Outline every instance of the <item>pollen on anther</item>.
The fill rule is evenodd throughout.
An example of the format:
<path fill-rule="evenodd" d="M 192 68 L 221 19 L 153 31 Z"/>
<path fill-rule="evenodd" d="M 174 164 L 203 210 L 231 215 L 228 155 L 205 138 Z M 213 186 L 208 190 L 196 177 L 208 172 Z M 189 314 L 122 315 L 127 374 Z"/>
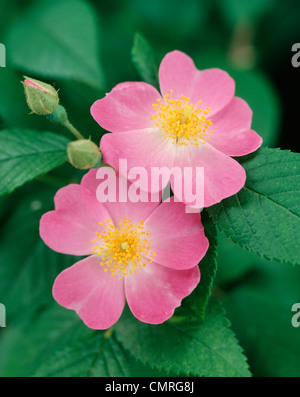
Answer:
<path fill-rule="evenodd" d="M 183 95 L 180 96 L 180 99 L 176 99 L 172 97 L 173 91 L 171 88 L 170 94 L 164 94 L 163 98 L 157 99 L 158 104 L 153 105 L 157 113 L 151 117 L 154 123 L 162 132 L 164 138 L 166 139 L 170 138 L 173 144 L 184 145 L 190 144 L 197 145 L 199 144 L 198 139 L 200 139 L 201 143 L 205 143 L 207 136 L 207 127 L 212 124 L 211 120 L 206 118 L 206 117 L 211 109 L 207 106 L 205 110 L 196 108 L 203 101 L 201 100 L 197 101 L 195 108 L 189 98 Z"/>
<path fill-rule="evenodd" d="M 144 232 L 144 222 L 140 219 L 138 223 L 134 223 L 128 218 L 118 219 L 118 226 L 115 226 L 110 219 L 104 222 L 99 222 L 104 228 L 103 233 L 95 232 L 98 239 L 98 244 L 94 246 L 93 253 L 97 250 L 97 254 L 99 257 L 99 265 L 104 268 L 106 273 L 109 269 L 113 276 L 118 275 L 118 280 L 127 275 L 133 273 L 151 263 L 155 253 L 151 253 L 151 241 L 144 237 L 146 235 L 151 235 L 150 231 Z M 142 259 L 143 258 L 150 258 L 148 259 Z"/>

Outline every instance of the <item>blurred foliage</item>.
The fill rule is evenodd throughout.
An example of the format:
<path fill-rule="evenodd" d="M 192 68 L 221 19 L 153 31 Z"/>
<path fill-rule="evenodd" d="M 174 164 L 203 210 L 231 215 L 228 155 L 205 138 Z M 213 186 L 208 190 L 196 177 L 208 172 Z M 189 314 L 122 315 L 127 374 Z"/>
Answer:
<path fill-rule="evenodd" d="M 229 72 L 236 81 L 236 94 L 247 100 L 253 111 L 253 127 L 264 139 L 264 146 L 286 148 L 299 152 L 295 135 L 298 101 L 294 99 L 300 90 L 299 70 L 291 67 L 291 46 L 300 39 L 300 2 L 296 0 L 201 0 L 151 0 L 104 1 L 70 0 L 0 0 L 0 42 L 5 44 L 7 49 L 7 68 L 0 68 L 0 129 L 20 128 L 56 132 L 70 138 L 69 132 L 39 116 L 29 114 L 20 82 L 24 73 L 55 85 L 60 91 L 61 103 L 67 108 L 70 120 L 86 137 L 98 143 L 104 132 L 90 115 L 90 105 L 120 82 L 138 80 L 140 75 L 155 82 L 155 69 L 166 52 L 178 49 L 192 56 L 198 68 L 219 67 Z M 0 198 L 1 239 L 0 248 L 0 302 L 7 304 L 8 328 L 0 330 L 0 376 L 19 376 L 62 374 L 103 376 L 108 374 L 149 376 L 166 375 L 138 362 L 131 355 L 125 358 L 120 339 L 130 342 L 125 329 L 119 328 L 119 340 L 114 333 L 106 344 L 103 333 L 95 333 L 85 328 L 76 316 L 53 303 L 51 287 L 58 272 L 74 263 L 74 258 L 57 254 L 48 249 L 39 238 L 38 227 L 41 214 L 53 208 L 53 196 L 58 188 L 70 182 L 78 182 L 83 173 L 66 164 L 7 195 Z M 291 326 L 291 305 L 300 301 L 300 269 L 261 260 L 241 248 L 221 233 L 218 237 L 218 267 L 214 294 L 222 299 L 233 327 L 249 360 L 251 372 L 256 376 L 300 376 L 300 330 Z M 95 346 L 104 348 L 104 356 L 95 358 Z M 141 324 L 129 322 L 136 332 Z M 85 352 L 80 345 L 83 339 L 88 347 Z M 84 359 L 76 368 L 78 354 Z M 139 349 L 134 338 L 132 348 Z M 153 363 L 157 357 L 150 357 L 148 362 Z M 152 73 L 148 74 L 149 62 L 152 66 Z M 142 50 L 144 55 L 137 59 Z"/>
<path fill-rule="evenodd" d="M 255 260 L 253 270 L 237 285 L 228 287 L 223 296 L 228 316 L 249 360 L 250 368 L 254 376 L 299 377 L 300 368 L 299 328 L 294 328 L 291 324 L 292 315 L 291 308 L 295 302 L 300 302 L 300 267 L 291 268 L 285 267 L 278 263 Z"/>
<path fill-rule="evenodd" d="M 253 126 L 264 138 L 264 144 L 273 147 L 277 145 L 280 128 L 285 122 L 285 116 L 280 110 L 289 107 L 288 101 L 293 99 L 278 96 L 278 89 L 272 80 L 282 65 L 282 56 L 277 50 L 277 45 L 283 46 L 285 66 L 290 72 L 291 43 L 296 42 L 300 32 L 299 24 L 286 25 L 291 21 L 296 21 L 298 1 L 289 0 L 283 5 L 277 0 L 252 1 L 240 0 L 221 1 L 193 0 L 186 2 L 172 0 L 144 2 L 140 0 L 116 1 L 72 2 L 65 0 L 59 3 L 59 15 L 53 15 L 51 10 L 55 8 L 55 2 L 35 1 L 1 0 L 0 17 L 0 41 L 6 44 L 8 67 L 0 73 L 0 113 L 4 126 L 19 126 L 45 129 L 45 119 L 25 116 L 28 112 L 23 100 L 22 87 L 16 85 L 21 73 L 31 72 L 36 77 L 48 77 L 50 83 L 61 89 L 62 102 L 69 107 L 70 119 L 84 130 L 84 123 L 88 123 L 85 129 L 87 134 L 99 139 L 100 127 L 88 116 L 90 104 L 119 82 L 138 79 L 130 57 L 135 32 L 140 31 L 154 49 L 157 65 L 166 52 L 177 48 L 190 54 L 199 68 L 219 67 L 228 71 L 236 79 L 236 94 L 247 100 L 254 111 Z M 278 22 L 279 9 L 284 7 L 288 14 Z M 63 38 L 64 47 L 56 45 Z M 267 20 L 268 24 L 277 28 L 265 28 Z M 282 39 L 273 40 L 275 34 Z M 2 98 L 8 98 L 10 105 Z M 55 130 L 61 131 L 59 127 L 54 126 Z M 14 118 L 10 112 L 16 113 Z"/>

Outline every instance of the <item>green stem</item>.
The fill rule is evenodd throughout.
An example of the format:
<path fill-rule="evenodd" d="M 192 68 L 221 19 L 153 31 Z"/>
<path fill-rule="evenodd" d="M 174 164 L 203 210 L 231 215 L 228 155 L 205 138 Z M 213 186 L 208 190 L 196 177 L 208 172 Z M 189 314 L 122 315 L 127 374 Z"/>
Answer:
<path fill-rule="evenodd" d="M 49 120 L 54 123 L 62 125 L 70 130 L 75 137 L 80 140 L 81 140 L 85 139 L 81 133 L 72 125 L 68 119 L 68 116 L 66 110 L 62 105 L 58 105 L 56 109 L 51 113 L 46 116 L 48 120 Z"/>
<path fill-rule="evenodd" d="M 68 121 L 70 120 L 67 120 L 64 124 L 64 126 L 70 130 L 77 139 L 85 139 L 81 133 Z"/>

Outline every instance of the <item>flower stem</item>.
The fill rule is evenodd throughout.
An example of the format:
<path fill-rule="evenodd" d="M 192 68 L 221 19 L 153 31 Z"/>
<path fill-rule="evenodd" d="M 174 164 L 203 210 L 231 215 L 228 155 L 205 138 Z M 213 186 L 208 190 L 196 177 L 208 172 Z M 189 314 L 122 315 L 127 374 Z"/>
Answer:
<path fill-rule="evenodd" d="M 66 120 L 64 124 L 65 127 L 68 128 L 77 139 L 85 139 L 81 133 L 68 121 L 70 120 Z"/>
<path fill-rule="evenodd" d="M 54 111 L 46 116 L 50 121 L 54 123 L 59 124 L 69 129 L 72 133 L 78 140 L 82 140 L 85 139 L 81 133 L 70 123 L 66 110 L 62 105 L 58 105 Z"/>

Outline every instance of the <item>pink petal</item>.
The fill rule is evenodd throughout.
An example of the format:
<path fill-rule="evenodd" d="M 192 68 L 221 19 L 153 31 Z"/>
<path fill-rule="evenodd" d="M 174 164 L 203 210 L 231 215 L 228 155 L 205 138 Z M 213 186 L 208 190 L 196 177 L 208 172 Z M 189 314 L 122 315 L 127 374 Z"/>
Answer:
<path fill-rule="evenodd" d="M 135 222 L 146 219 L 154 210 L 159 204 L 161 200 L 161 194 L 158 201 L 151 201 L 151 194 L 148 194 L 148 202 L 133 202 L 129 200 L 126 202 L 107 202 L 103 203 L 104 207 L 106 208 L 109 213 L 111 218 L 116 225 L 119 219 L 128 218 Z M 96 178 L 97 173 L 98 169 L 92 169 L 86 174 L 85 174 L 81 182 L 83 186 L 89 189 L 96 195 L 97 189 L 102 180 Z M 117 177 L 116 194 L 117 200 L 119 196 L 119 183 L 127 184 L 128 188 L 132 184 L 121 176 Z M 121 179 L 121 182 L 118 180 Z"/>
<path fill-rule="evenodd" d="M 76 185 L 68 185 L 58 191 L 54 199 L 55 203 L 55 210 L 48 212 L 42 216 L 40 223 L 40 236 L 49 247 L 54 250 L 62 253 L 74 255 L 85 255 L 90 254 L 93 247 L 91 240 L 96 238 L 95 232 L 103 230 L 98 221 L 104 221 L 110 218 L 109 214 L 103 205 L 97 201 L 95 195 L 82 186 Z"/>
<path fill-rule="evenodd" d="M 124 282 L 112 276 L 110 272 L 105 272 L 100 266 L 99 258 L 94 256 L 89 256 L 60 273 L 56 279 L 53 288 L 53 297 L 60 305 L 68 309 L 74 310 L 88 327 L 95 329 L 107 329 L 117 322 L 124 308 L 125 303 Z"/>
<path fill-rule="evenodd" d="M 209 117 L 210 117 L 228 104 L 233 97 L 235 89 L 235 84 L 233 79 L 224 71 L 216 68 L 200 71 L 196 68 L 192 59 L 181 51 L 174 51 L 167 54 L 163 59 L 160 66 L 159 73 L 160 87 L 162 95 L 169 94 L 171 88 L 173 91 L 172 97 L 179 100 L 181 95 L 188 97 L 195 106 L 199 100 L 203 100 L 200 106 L 202 108 L 210 107 Z"/>
<path fill-rule="evenodd" d="M 46 90 L 45 90 L 41 87 L 37 85 L 37 84 L 32 81 L 28 79 L 25 79 L 24 82 L 26 84 L 34 87 L 46 92 Z"/>
<path fill-rule="evenodd" d="M 246 178 L 246 173 L 242 166 L 235 160 L 217 150 L 208 143 L 205 143 L 198 146 L 193 145 L 183 146 L 179 146 L 178 155 L 175 161 L 175 166 L 179 166 L 182 170 L 185 167 L 192 167 L 192 174 L 193 178 L 190 182 L 194 189 L 196 181 L 196 167 L 204 167 L 204 207 L 208 207 L 221 201 L 226 198 L 235 194 L 244 186 Z M 172 189 L 176 197 L 181 197 L 181 190 L 171 181 Z M 186 203 L 192 206 L 194 203 Z M 183 202 L 185 202 L 184 197 L 183 198 Z"/>
<path fill-rule="evenodd" d="M 92 168 L 94 169 L 90 169 L 86 174 L 85 173 L 81 181 L 81 185 L 83 186 L 96 196 L 96 192 L 100 182 L 99 179 L 96 178 L 96 176 L 98 169 Z"/>
<path fill-rule="evenodd" d="M 242 156 L 252 152 L 258 149 L 262 143 L 262 139 L 255 131 L 251 130 L 252 111 L 246 102 L 240 98 L 234 97 L 228 105 L 211 118 L 212 124 L 211 128 L 214 131 L 210 134 L 209 143 L 217 149 L 227 155 L 232 156 Z"/>
<path fill-rule="evenodd" d="M 198 266 L 185 270 L 178 271 L 165 267 L 153 262 L 145 267 L 137 271 L 137 273 L 125 277 L 125 292 L 127 301 L 130 308 L 135 317 L 144 322 L 152 324 L 158 324 L 164 322 L 172 316 L 176 307 L 180 306 L 182 299 L 190 294 L 200 281 L 200 272 Z"/>
<path fill-rule="evenodd" d="M 155 111 L 151 104 L 157 103 L 157 99 L 161 97 L 157 90 L 152 86 L 146 83 L 140 82 L 129 82 L 119 84 L 113 88 L 113 90 L 102 99 L 96 101 L 91 108 L 91 114 L 101 127 L 112 132 L 120 132 L 153 127 L 153 122 L 150 117 L 155 113 Z"/>
<path fill-rule="evenodd" d="M 148 191 L 158 191 L 158 189 L 151 188 L 150 183 L 151 167 L 166 167 L 169 169 L 173 167 L 174 161 L 176 154 L 176 145 L 172 143 L 172 139 L 164 139 L 160 130 L 152 128 L 154 129 L 148 129 L 128 132 L 120 134 L 105 134 L 102 138 L 100 145 L 103 156 L 103 160 L 119 171 L 119 159 L 126 159 L 128 170 L 134 167 L 143 167 L 147 173 L 143 179 L 145 181 L 144 186 L 149 185 Z M 166 183 L 159 187 L 162 189 L 168 184 Z M 144 190 L 147 190 L 146 186 Z"/>
<path fill-rule="evenodd" d="M 199 213 L 185 213 L 185 204 L 178 202 L 174 202 L 173 197 L 169 202 L 164 202 L 158 207 L 155 210 L 145 222 L 146 228 L 152 232 L 148 239 L 151 241 L 151 252 L 156 252 L 155 262 L 172 269 L 180 270 L 192 268 L 203 258 L 208 248 L 209 244 L 208 240 L 205 236 Z"/>

